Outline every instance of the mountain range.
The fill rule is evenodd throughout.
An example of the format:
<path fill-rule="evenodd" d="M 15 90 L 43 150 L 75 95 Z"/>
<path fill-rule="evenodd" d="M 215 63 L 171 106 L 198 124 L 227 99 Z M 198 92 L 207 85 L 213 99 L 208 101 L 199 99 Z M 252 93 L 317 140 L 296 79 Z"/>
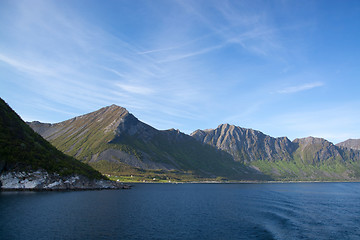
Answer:
<path fill-rule="evenodd" d="M 227 124 L 220 124 L 216 129 L 198 130 L 189 135 L 174 129 L 166 130 L 158 130 L 140 121 L 124 108 L 115 105 L 111 105 L 90 113 L 61 122 L 53 124 L 36 122 L 28 122 L 30 127 L 63 152 L 91 165 L 102 173 L 122 175 L 143 175 L 156 176 L 162 178 L 177 177 L 183 179 L 214 178 L 236 180 L 355 180 L 360 178 L 360 152 L 354 144 L 339 143 L 335 145 L 324 139 L 312 137 L 290 140 L 286 137 L 274 138 L 258 131 Z"/>
<path fill-rule="evenodd" d="M 124 108 L 114 105 L 56 124 L 47 124 L 36 122 L 28 123 L 32 128 L 60 150 L 90 165 L 104 173 L 121 175 L 128 174 L 139 174 L 151 171 L 173 173 L 178 175 L 195 177 L 199 176 L 212 178 L 220 176 L 235 179 L 268 179 L 265 175 L 252 168 L 233 161 L 232 156 L 224 151 L 220 151 L 209 145 L 203 144 L 192 137 L 174 129 L 160 131 L 140 121 Z"/>

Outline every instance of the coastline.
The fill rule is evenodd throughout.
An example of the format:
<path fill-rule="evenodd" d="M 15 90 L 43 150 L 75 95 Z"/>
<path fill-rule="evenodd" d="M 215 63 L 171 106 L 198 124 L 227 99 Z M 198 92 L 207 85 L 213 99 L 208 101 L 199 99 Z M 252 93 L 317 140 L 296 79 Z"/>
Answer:
<path fill-rule="evenodd" d="M 5 172 L 0 175 L 0 190 L 3 191 L 74 191 L 93 190 L 116 189 L 128 189 L 132 187 L 130 185 L 115 181 L 103 179 L 90 179 L 86 177 L 81 175 L 77 175 L 61 176 L 56 173 L 49 173 L 42 170 L 37 171 L 21 172 Z"/>
<path fill-rule="evenodd" d="M 179 182 L 157 182 L 153 181 L 139 182 L 125 182 L 123 183 L 136 184 L 275 184 L 296 183 L 360 183 L 360 180 L 353 181 L 349 181 L 341 180 L 337 181 L 333 180 L 334 181 L 199 181 Z"/>
<path fill-rule="evenodd" d="M 123 184 L 123 185 L 117 188 L 79 188 L 59 189 L 47 189 L 41 188 L 43 189 L 27 188 L 0 188 L 0 192 L 27 192 L 25 191 L 34 192 L 64 192 L 83 191 L 93 191 L 112 190 L 120 190 L 124 189 L 127 190 L 132 188 L 132 185 L 128 184 Z"/>

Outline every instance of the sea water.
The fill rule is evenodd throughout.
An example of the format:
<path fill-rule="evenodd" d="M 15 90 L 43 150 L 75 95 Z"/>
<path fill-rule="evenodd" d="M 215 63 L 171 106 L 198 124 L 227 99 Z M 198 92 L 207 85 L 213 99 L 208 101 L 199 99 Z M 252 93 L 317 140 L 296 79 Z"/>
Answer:
<path fill-rule="evenodd" d="M 360 183 L 270 183 L 266 184 L 135 184 L 131 190 L 114 190 L 66 192 L 0 192 L 0 239 L 139 239 L 256 239 L 360 239 Z"/>

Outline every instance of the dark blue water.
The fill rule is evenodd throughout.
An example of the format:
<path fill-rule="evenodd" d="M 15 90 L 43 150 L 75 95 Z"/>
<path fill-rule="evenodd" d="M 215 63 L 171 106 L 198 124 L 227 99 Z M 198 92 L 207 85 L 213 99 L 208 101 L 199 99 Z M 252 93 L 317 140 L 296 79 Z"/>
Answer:
<path fill-rule="evenodd" d="M 290 183 L 287 184 L 137 184 L 132 190 L 69 192 L 0 192 L 0 239 L 156 239 L 337 239 L 360 239 L 360 183 Z"/>

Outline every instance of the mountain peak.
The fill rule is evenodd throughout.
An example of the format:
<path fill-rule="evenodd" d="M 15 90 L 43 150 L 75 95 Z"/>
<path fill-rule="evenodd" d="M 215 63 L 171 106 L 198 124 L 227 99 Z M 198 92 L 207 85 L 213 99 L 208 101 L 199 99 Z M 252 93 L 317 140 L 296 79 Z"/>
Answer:
<path fill-rule="evenodd" d="M 282 138 L 273 138 L 258 131 L 251 129 L 243 128 L 226 123 L 224 124 L 220 124 L 216 129 L 204 130 L 197 130 L 190 135 L 202 143 L 208 144 L 222 150 L 224 150 L 231 154 L 237 161 L 243 161 L 247 162 L 257 160 L 263 160 L 268 159 L 272 160 L 279 159 L 290 159 L 291 153 L 293 150 L 290 140 Z"/>
<path fill-rule="evenodd" d="M 126 109 L 118 105 L 114 104 L 110 105 L 104 108 L 119 108 Z"/>
<path fill-rule="evenodd" d="M 356 150 L 360 150 L 360 139 L 349 139 L 343 142 L 339 142 L 341 143 L 336 144 L 336 146 L 344 147 Z"/>
<path fill-rule="evenodd" d="M 93 112 L 97 112 L 103 110 L 103 109 L 107 111 L 124 111 L 128 112 L 126 108 L 125 108 L 114 104 L 107 106 L 100 109 L 96 111 Z"/>
<path fill-rule="evenodd" d="M 217 128 L 227 128 L 231 126 L 233 126 L 233 125 L 226 123 L 222 124 L 219 124 Z"/>
<path fill-rule="evenodd" d="M 323 138 L 321 138 L 309 136 L 309 137 L 302 138 L 298 138 L 293 141 L 295 143 L 300 143 L 304 145 L 319 144 L 332 144 L 332 143 Z"/>
<path fill-rule="evenodd" d="M 78 120 L 82 119 L 86 121 L 94 121 L 99 123 L 100 122 L 111 120 L 111 121 L 118 120 L 124 117 L 130 113 L 124 108 L 120 106 L 114 104 L 109 106 L 108 106 L 84 115 L 78 116 L 73 119 Z"/>

